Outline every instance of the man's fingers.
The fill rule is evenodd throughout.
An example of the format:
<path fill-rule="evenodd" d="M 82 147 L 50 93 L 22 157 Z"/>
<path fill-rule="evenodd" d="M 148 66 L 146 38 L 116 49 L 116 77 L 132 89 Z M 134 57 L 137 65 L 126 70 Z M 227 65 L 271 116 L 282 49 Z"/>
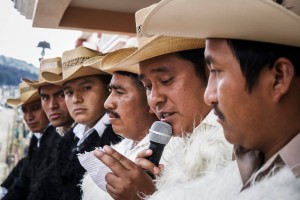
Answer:
<path fill-rule="evenodd" d="M 145 150 L 144 150 L 138 153 L 136 157 L 137 158 L 145 158 L 151 156 L 153 152 L 151 149 L 147 149 Z"/>
<path fill-rule="evenodd" d="M 146 150 L 142 150 L 144 151 L 139 152 L 135 160 L 135 164 L 139 165 L 142 168 L 146 170 L 151 172 L 152 174 L 157 175 L 161 172 L 160 168 L 158 167 L 153 163 L 146 158 L 152 155 L 152 150 L 148 149 Z"/>
<path fill-rule="evenodd" d="M 95 151 L 94 149 L 94 155 L 104 164 L 111 169 L 113 173 L 115 173 L 118 177 L 122 171 L 123 172 L 127 170 L 118 160 L 111 156 L 107 154 L 101 150 L 96 149 Z"/>
<path fill-rule="evenodd" d="M 108 146 L 104 146 L 103 150 L 105 151 L 96 149 L 94 152 L 94 155 L 108 167 L 112 170 L 112 172 L 116 174 L 118 177 L 125 173 L 132 168 L 134 168 L 135 164 L 130 160 L 110 147 Z"/>
<path fill-rule="evenodd" d="M 133 162 L 129 159 L 118 152 L 109 146 L 104 146 L 103 148 L 106 154 L 107 154 L 119 161 L 125 168 L 130 169 L 134 168 L 135 164 L 134 162 Z"/>

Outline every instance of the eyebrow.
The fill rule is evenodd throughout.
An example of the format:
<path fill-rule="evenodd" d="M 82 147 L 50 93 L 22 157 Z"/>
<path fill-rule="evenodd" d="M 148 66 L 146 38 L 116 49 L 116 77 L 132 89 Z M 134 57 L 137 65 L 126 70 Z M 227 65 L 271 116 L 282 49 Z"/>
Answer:
<path fill-rule="evenodd" d="M 59 96 L 62 92 L 63 94 L 63 89 L 60 90 L 54 93 L 54 96 Z"/>
<path fill-rule="evenodd" d="M 170 69 L 169 68 L 165 66 L 160 66 L 162 67 L 157 67 L 153 69 L 150 70 L 150 73 L 161 73 L 170 72 Z M 138 77 L 141 82 L 144 78 L 145 80 L 145 75 L 143 74 L 139 74 L 139 77 Z"/>
<path fill-rule="evenodd" d="M 43 97 L 50 96 L 50 95 L 42 93 L 41 91 L 40 93 L 40 97 Z"/>
<path fill-rule="evenodd" d="M 41 108 L 41 104 L 38 102 L 36 103 L 35 103 L 29 106 L 29 110 L 31 110 L 37 108 L 39 108 L 37 109 Z"/>
<path fill-rule="evenodd" d="M 63 93 L 63 89 L 59 90 L 57 92 L 53 93 L 53 96 L 56 96 L 62 93 Z M 42 97 L 49 96 L 52 94 L 45 94 L 42 92 L 40 92 L 40 96 Z"/>
<path fill-rule="evenodd" d="M 89 80 L 83 80 L 78 83 L 79 86 L 89 83 L 93 83 L 93 81 Z M 64 86 L 63 87 L 63 91 L 67 89 L 70 89 L 72 87 L 67 84 Z"/>
<path fill-rule="evenodd" d="M 122 85 L 113 84 L 109 84 L 108 87 L 110 89 L 118 90 L 117 89 L 125 90 L 124 87 L 120 86 Z"/>

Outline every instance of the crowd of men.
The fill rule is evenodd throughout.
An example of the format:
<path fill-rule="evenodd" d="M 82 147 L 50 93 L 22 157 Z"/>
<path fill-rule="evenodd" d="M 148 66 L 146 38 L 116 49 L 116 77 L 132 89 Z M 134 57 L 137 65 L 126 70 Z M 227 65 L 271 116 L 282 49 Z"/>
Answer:
<path fill-rule="evenodd" d="M 1 185 L 0 199 L 28 199 L 32 200 L 55 199 L 81 199 L 85 200 L 108 199 L 126 200 L 151 199 L 244 199 L 300 199 L 300 193 L 300 103 L 300 2 L 296 0 L 227 0 L 170 0 L 165 0 L 136 12 L 137 47 L 127 47 L 105 54 L 82 46 L 64 52 L 60 57 L 41 60 L 39 81 L 22 79 L 19 99 L 9 99 L 7 104 L 21 106 L 26 124 L 33 133 L 28 154 Z M 165 148 L 159 166 L 146 159 L 154 153 L 149 147 L 149 129 L 156 120 L 172 125 L 172 138 Z"/>

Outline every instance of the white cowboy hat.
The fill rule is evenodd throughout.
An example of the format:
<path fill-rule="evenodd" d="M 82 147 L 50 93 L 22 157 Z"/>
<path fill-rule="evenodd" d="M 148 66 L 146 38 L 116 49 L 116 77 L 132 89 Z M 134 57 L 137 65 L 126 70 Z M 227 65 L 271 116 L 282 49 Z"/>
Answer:
<path fill-rule="evenodd" d="M 159 34 L 186 37 L 211 38 L 219 38 L 238 39 L 265 42 L 300 47 L 300 0 L 277 0 L 279 4 L 272 0 L 163 0 L 150 12 L 144 21 L 142 28 L 142 33 L 147 36 Z"/>
<path fill-rule="evenodd" d="M 162 55 L 176 52 L 200 48 L 205 48 L 205 40 L 203 39 L 192 38 L 176 37 L 158 35 L 151 37 L 146 37 L 141 33 L 141 29 L 143 25 L 144 20 L 148 14 L 157 4 L 154 4 L 150 6 L 137 11 L 135 15 L 137 31 L 138 49 L 130 55 L 115 66 L 115 67 L 122 66 L 126 66 L 136 64 L 142 61 Z"/>

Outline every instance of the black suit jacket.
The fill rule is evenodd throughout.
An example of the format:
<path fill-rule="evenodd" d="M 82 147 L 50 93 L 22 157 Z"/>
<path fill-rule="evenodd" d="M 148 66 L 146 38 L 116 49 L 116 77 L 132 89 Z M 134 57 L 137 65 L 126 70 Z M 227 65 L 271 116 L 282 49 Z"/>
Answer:
<path fill-rule="evenodd" d="M 86 151 L 91 151 L 95 149 L 95 147 L 103 147 L 104 145 L 108 145 L 115 144 L 121 141 L 122 137 L 114 133 L 110 124 L 108 124 L 101 137 L 99 137 L 98 133 L 95 131 L 85 139 L 83 143 L 77 146 L 78 140 L 74 133 L 72 129 L 65 134 L 61 139 L 56 149 L 55 157 L 55 161 L 50 165 L 40 178 L 39 183 L 33 190 L 30 194 L 28 199 L 33 200 L 81 200 L 81 190 L 79 186 L 85 172 L 85 169 L 81 166 L 77 157 L 77 153 L 83 153 Z"/>
<path fill-rule="evenodd" d="M 60 137 L 56 132 L 54 126 L 48 126 L 44 132 L 39 142 L 39 148 L 38 145 L 38 140 L 34 135 L 31 139 L 28 152 L 28 156 L 24 159 L 24 163 L 20 175 L 15 182 L 3 199 L 4 200 L 23 200 L 27 199 L 32 190 L 38 182 L 40 176 L 47 168 L 53 160 L 53 152 L 58 141 Z"/>

